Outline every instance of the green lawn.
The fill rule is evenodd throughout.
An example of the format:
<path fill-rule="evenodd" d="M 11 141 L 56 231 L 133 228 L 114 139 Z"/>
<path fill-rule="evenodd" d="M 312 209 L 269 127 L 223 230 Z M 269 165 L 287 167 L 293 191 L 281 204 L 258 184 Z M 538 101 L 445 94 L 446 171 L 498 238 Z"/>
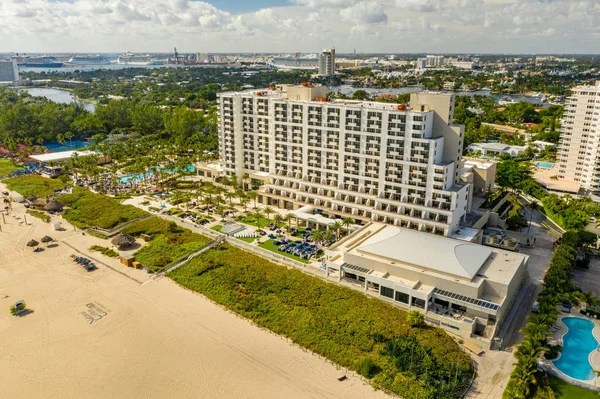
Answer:
<path fill-rule="evenodd" d="M 11 172 L 16 170 L 20 170 L 24 168 L 24 166 L 19 164 L 14 164 L 12 160 L 10 159 L 0 159 L 0 177 L 5 176 L 9 176 Z"/>
<path fill-rule="evenodd" d="M 298 256 L 284 252 L 280 252 L 277 250 L 279 246 L 274 245 L 274 240 L 269 240 L 265 242 L 258 245 L 260 246 L 260 247 L 279 254 L 295 260 L 303 263 L 308 264 L 309 260 L 304 259 Z"/>
<path fill-rule="evenodd" d="M 371 379 L 373 383 L 386 388 L 406 399 L 456 399 L 468 384 L 473 374 L 470 357 L 441 329 L 427 326 L 411 327 L 406 320 L 406 312 L 374 298 L 370 298 L 359 292 L 306 275 L 300 271 L 283 267 L 229 245 L 222 245 L 197 257 L 169 275 L 175 282 L 202 294 L 262 327 L 289 338 L 295 343 L 321 355 L 342 366 L 354 370 Z"/>
<path fill-rule="evenodd" d="M 59 179 L 51 179 L 36 175 L 28 175 L 4 180 L 4 182 L 10 190 L 18 192 L 26 198 L 33 195 L 39 198 L 46 197 L 55 193 L 55 190 L 62 190 L 68 185 Z"/>
<path fill-rule="evenodd" d="M 600 399 L 600 393 L 599 393 L 572 385 L 558 378 L 549 375 L 550 381 L 550 385 L 555 394 L 557 399 Z"/>
<path fill-rule="evenodd" d="M 237 239 L 246 242 L 250 243 L 254 242 L 257 238 L 258 237 L 246 237 L 242 238 L 234 237 Z M 216 225 L 212 227 L 211 230 L 216 231 L 220 233 L 222 228 L 223 228 L 223 225 Z"/>

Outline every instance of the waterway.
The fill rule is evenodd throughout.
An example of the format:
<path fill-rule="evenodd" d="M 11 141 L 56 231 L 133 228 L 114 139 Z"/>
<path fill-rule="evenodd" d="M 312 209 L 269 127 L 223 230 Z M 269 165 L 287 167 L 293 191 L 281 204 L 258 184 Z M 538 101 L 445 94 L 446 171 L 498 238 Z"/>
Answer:
<path fill-rule="evenodd" d="M 69 104 L 78 101 L 83 103 L 85 109 L 91 112 L 95 112 L 96 105 L 91 102 L 77 99 L 70 91 L 57 89 L 53 88 L 21 88 L 16 91 L 27 91 L 30 95 L 35 96 L 44 97 L 54 102 L 64 104 Z"/>
<path fill-rule="evenodd" d="M 327 91 L 349 95 L 358 90 L 364 90 L 371 95 L 384 94 L 391 94 L 396 95 L 424 91 L 425 89 L 421 86 L 412 86 L 396 88 L 383 88 L 355 87 L 348 84 L 337 86 L 329 86 Z M 533 97 L 518 95 L 492 94 L 487 90 L 478 90 L 480 91 L 460 92 L 452 92 L 455 94 L 464 96 L 487 95 L 491 96 L 497 101 L 503 98 L 510 98 L 516 101 L 523 101 L 535 104 L 541 104 L 548 107 L 550 104 L 541 102 L 541 97 Z"/>

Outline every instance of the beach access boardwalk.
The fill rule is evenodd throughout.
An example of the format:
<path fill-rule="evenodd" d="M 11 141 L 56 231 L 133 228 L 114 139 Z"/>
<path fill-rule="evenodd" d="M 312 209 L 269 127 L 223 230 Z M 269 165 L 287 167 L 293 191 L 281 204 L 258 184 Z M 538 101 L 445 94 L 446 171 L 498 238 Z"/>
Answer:
<path fill-rule="evenodd" d="M 225 236 L 221 236 L 216 238 L 201 249 L 189 255 L 184 259 L 179 261 L 174 265 L 170 267 L 166 270 L 157 274 L 161 277 L 168 273 L 175 271 L 177 269 L 193 259 L 203 253 L 219 245 L 225 241 Z"/>
<path fill-rule="evenodd" d="M 88 229 L 87 230 L 101 235 L 110 238 L 116 235 L 122 230 L 127 227 L 133 224 L 149 218 L 155 215 L 149 214 L 133 220 L 132 220 L 117 226 L 109 230 L 100 228 L 96 226 Z"/>

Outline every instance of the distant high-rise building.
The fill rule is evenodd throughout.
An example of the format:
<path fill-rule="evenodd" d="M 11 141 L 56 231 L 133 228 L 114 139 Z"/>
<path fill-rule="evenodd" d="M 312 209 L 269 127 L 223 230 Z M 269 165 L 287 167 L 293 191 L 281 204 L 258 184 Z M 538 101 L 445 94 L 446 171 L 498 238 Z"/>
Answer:
<path fill-rule="evenodd" d="M 573 95 L 566 101 L 561 130 L 560 142 L 558 152 L 558 179 L 578 183 L 584 190 L 600 191 L 600 167 L 596 159 L 600 149 L 600 127 L 598 127 L 598 115 L 600 111 L 600 79 L 592 86 L 578 86 L 572 89 Z"/>
<path fill-rule="evenodd" d="M 331 76 L 335 74 L 335 49 L 324 49 L 319 56 L 319 75 L 326 76 Z"/>
<path fill-rule="evenodd" d="M 427 67 L 431 67 L 430 68 L 442 66 L 444 63 L 444 56 L 427 55 L 426 60 Z"/>
<path fill-rule="evenodd" d="M 416 69 L 422 70 L 426 69 L 427 65 L 427 59 L 425 58 L 418 58 L 417 61 L 416 65 Z"/>
<path fill-rule="evenodd" d="M 16 60 L 14 58 L 10 60 L 0 60 L 0 82 L 4 83 L 9 82 L 15 82 L 19 80 L 19 75 Z"/>
<path fill-rule="evenodd" d="M 207 63 L 209 62 L 209 58 L 207 53 L 197 53 L 196 56 L 196 61 L 199 62 Z"/>

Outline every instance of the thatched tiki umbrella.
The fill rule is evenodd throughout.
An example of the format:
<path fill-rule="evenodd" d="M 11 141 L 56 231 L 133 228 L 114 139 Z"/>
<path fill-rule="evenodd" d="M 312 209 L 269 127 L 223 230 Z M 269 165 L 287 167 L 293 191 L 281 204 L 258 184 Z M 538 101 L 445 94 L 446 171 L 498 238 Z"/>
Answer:
<path fill-rule="evenodd" d="M 116 246 L 120 248 L 124 247 L 128 247 L 134 244 L 136 239 L 132 236 L 124 233 L 120 233 L 120 234 L 111 240 L 111 243 Z"/>
<path fill-rule="evenodd" d="M 44 243 L 48 244 L 53 241 L 53 238 L 52 238 L 48 236 L 44 236 L 41 240 L 42 243 Z"/>
<path fill-rule="evenodd" d="M 28 247 L 30 247 L 34 248 L 38 246 L 39 244 L 38 242 L 34 240 L 30 240 L 27 244 Z"/>
<path fill-rule="evenodd" d="M 38 198 L 32 204 L 35 209 L 43 210 L 48 203 L 48 201 L 44 198 Z"/>
<path fill-rule="evenodd" d="M 50 200 L 44 207 L 45 210 L 51 212 L 57 212 L 62 211 L 63 207 L 63 205 L 59 202 L 53 199 L 54 200 Z"/>

